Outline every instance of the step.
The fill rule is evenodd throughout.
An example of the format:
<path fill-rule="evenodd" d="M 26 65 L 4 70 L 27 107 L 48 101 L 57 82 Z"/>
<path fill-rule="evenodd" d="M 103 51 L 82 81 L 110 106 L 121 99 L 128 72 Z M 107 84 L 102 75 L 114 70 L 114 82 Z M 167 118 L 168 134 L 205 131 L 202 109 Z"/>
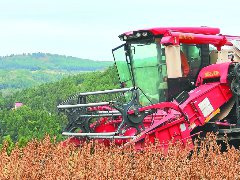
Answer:
<path fill-rule="evenodd" d="M 236 133 L 240 133 L 240 128 L 231 128 L 229 129 L 219 129 L 219 131 L 218 129 L 219 133 L 224 134 Z"/>

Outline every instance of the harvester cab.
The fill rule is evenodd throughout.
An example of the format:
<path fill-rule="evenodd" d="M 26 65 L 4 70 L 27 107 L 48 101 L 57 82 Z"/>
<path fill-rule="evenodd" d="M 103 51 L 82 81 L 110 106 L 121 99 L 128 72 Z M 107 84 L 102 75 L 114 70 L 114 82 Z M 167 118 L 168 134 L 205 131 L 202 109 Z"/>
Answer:
<path fill-rule="evenodd" d="M 71 97 L 57 107 L 67 114 L 69 122 L 63 134 L 69 136 L 74 136 L 69 140 L 78 144 L 89 139 L 96 139 L 107 144 L 112 141 L 120 145 L 125 144 L 134 143 L 136 148 L 142 148 L 149 142 L 154 143 L 156 139 L 165 148 L 169 142 L 181 141 L 184 146 L 190 138 L 204 131 L 210 131 L 219 132 L 219 134 L 227 133 L 232 138 L 239 138 L 240 132 L 239 100 L 240 92 L 240 67 L 239 60 L 240 54 L 238 42 L 240 38 L 236 36 L 220 35 L 220 28 L 200 27 L 171 27 L 167 28 L 153 28 L 123 33 L 118 37 L 125 43 L 117 47 L 112 50 L 114 60 L 118 73 L 120 85 L 120 89 L 81 93 Z M 94 102 L 100 99 L 108 99 L 102 102 Z M 224 46 L 231 47 L 226 50 L 222 50 Z M 69 104 L 74 99 L 76 99 L 75 104 Z M 99 99 L 98 95 L 104 97 Z"/>
<path fill-rule="evenodd" d="M 126 39 L 126 43 L 112 50 L 115 62 L 119 75 L 120 82 L 122 87 L 138 87 L 142 94 L 140 101 L 142 105 L 153 104 L 165 101 L 171 101 L 177 95 L 183 91 L 189 91 L 193 88 L 199 71 L 210 63 L 209 58 L 209 44 L 195 44 L 194 41 L 190 44 L 177 43 L 169 45 L 172 42 L 163 42 L 159 35 L 156 39 L 151 33 L 150 31 L 133 32 L 133 36 L 122 34 L 119 39 Z M 183 38 L 193 38 L 189 35 Z"/>

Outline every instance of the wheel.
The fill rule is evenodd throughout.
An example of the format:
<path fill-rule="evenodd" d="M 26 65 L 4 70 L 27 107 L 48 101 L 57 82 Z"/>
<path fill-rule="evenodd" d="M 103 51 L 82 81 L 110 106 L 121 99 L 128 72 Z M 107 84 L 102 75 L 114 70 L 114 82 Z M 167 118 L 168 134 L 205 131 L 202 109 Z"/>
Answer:
<path fill-rule="evenodd" d="M 236 79 L 232 81 L 231 85 L 231 89 L 234 94 L 238 96 L 240 96 L 240 80 L 238 79 Z"/>
<path fill-rule="evenodd" d="M 237 79 L 239 80 L 240 78 L 240 63 L 236 64 L 236 66 L 234 68 L 234 74 L 235 74 Z"/>

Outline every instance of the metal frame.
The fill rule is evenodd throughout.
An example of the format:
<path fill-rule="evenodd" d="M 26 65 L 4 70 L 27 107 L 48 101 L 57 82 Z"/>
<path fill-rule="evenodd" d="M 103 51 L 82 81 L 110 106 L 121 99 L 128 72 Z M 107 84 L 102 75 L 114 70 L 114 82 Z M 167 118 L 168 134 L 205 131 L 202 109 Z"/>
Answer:
<path fill-rule="evenodd" d="M 82 138 L 86 137 L 94 139 L 103 139 L 101 138 L 108 139 L 132 139 L 136 137 L 137 136 L 119 136 L 115 135 L 117 134 L 117 132 L 101 133 L 74 133 L 64 132 L 61 134 L 67 136 L 82 137 Z"/>

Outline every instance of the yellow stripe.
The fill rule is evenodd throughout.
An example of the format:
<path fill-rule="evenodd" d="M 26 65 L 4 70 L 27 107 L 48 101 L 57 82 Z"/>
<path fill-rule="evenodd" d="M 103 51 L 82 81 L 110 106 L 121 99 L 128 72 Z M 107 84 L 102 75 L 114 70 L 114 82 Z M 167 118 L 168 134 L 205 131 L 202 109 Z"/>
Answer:
<path fill-rule="evenodd" d="M 218 107 L 218 109 L 209 115 L 205 120 L 205 122 L 207 122 L 211 119 L 217 114 L 220 113 L 220 109 Z"/>

